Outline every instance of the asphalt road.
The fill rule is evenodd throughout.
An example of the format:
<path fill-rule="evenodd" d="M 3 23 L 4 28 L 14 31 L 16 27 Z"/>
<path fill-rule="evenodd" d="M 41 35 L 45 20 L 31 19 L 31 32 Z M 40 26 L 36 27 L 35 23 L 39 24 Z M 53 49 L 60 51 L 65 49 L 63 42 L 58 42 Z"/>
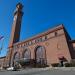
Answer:
<path fill-rule="evenodd" d="M 25 69 L 27 70 L 17 71 L 2 71 L 1 70 L 0 75 L 75 75 L 75 71 L 73 70 L 55 70 L 57 69 L 53 70 L 48 69 L 50 70 L 33 70 L 35 69 L 31 70 Z"/>

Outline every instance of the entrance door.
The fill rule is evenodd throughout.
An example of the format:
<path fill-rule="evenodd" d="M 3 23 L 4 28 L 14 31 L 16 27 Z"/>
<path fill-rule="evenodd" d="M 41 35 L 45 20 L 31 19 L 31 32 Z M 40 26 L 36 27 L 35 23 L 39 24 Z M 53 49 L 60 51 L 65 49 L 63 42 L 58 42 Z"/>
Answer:
<path fill-rule="evenodd" d="M 41 64 L 42 65 L 46 64 L 46 52 L 44 47 L 42 46 L 38 46 L 35 50 L 35 58 L 36 64 Z"/>
<path fill-rule="evenodd" d="M 25 61 L 25 63 L 29 63 L 31 58 L 31 53 L 29 49 L 25 49 L 25 51 L 23 53 L 23 58 Z"/>
<path fill-rule="evenodd" d="M 18 66 L 20 64 L 18 62 L 20 58 L 20 55 L 17 51 L 14 55 L 13 62 L 13 66 Z"/>

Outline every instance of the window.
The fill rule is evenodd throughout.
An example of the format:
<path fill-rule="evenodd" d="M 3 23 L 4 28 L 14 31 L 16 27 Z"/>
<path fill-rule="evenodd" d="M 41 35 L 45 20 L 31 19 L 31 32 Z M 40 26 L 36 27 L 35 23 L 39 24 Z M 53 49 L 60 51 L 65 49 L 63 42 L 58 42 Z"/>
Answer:
<path fill-rule="evenodd" d="M 46 52 L 44 47 L 42 46 L 38 46 L 35 50 L 35 55 L 36 63 L 46 64 L 46 53 L 44 52 Z"/>
<path fill-rule="evenodd" d="M 32 40 L 32 43 L 35 43 L 35 40 Z"/>
<path fill-rule="evenodd" d="M 45 35 L 45 41 L 47 39 L 47 35 Z"/>
<path fill-rule="evenodd" d="M 26 46 L 26 43 L 23 45 Z"/>
<path fill-rule="evenodd" d="M 20 58 L 20 54 L 19 53 L 15 53 L 14 57 L 14 61 L 18 61 Z"/>
<path fill-rule="evenodd" d="M 28 46 L 28 42 L 26 42 L 26 46 Z"/>
<path fill-rule="evenodd" d="M 29 45 L 33 44 L 32 43 L 32 41 L 29 41 Z"/>
<path fill-rule="evenodd" d="M 48 40 L 47 39 L 47 35 L 46 35 L 42 37 L 42 41 Z"/>
<path fill-rule="evenodd" d="M 30 59 L 31 57 L 31 53 L 29 49 L 25 49 L 23 52 L 23 58 L 26 59 Z"/>
<path fill-rule="evenodd" d="M 22 59 L 26 65 L 27 62 L 28 63 L 30 63 L 31 55 L 31 53 L 29 49 L 26 49 L 24 50 L 22 56 L 23 54 Z"/>
<path fill-rule="evenodd" d="M 41 42 L 42 40 L 42 38 L 38 38 L 34 41 L 37 42 Z"/>
<path fill-rule="evenodd" d="M 55 32 L 55 36 L 57 36 L 57 32 Z"/>

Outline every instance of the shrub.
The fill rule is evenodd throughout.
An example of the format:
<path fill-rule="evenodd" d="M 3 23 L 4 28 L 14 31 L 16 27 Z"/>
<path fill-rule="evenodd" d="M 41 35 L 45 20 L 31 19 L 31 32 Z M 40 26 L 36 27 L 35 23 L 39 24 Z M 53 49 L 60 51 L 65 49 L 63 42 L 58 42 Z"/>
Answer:
<path fill-rule="evenodd" d="M 75 67 L 75 63 L 71 62 L 73 63 L 65 63 L 65 67 Z"/>
<path fill-rule="evenodd" d="M 58 67 L 59 65 L 59 63 L 50 64 L 54 67 Z"/>

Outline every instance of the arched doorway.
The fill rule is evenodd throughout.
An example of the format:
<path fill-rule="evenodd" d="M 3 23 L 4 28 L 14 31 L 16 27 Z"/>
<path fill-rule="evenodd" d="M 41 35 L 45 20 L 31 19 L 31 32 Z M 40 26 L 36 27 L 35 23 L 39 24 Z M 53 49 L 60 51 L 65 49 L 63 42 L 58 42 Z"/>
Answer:
<path fill-rule="evenodd" d="M 46 65 L 47 64 L 46 57 L 46 52 L 45 47 L 41 46 L 37 46 L 39 47 L 36 47 L 35 52 L 35 58 L 36 66 L 38 64 L 42 65 Z"/>
<path fill-rule="evenodd" d="M 21 65 L 23 67 L 29 66 L 30 64 L 31 57 L 31 53 L 29 49 L 25 49 L 22 54 Z"/>
<path fill-rule="evenodd" d="M 14 55 L 13 60 L 13 66 L 18 65 L 18 61 L 20 60 L 20 53 L 16 52 Z"/>
<path fill-rule="evenodd" d="M 29 49 L 25 49 L 23 52 L 23 58 L 27 59 L 31 59 L 31 53 Z"/>

